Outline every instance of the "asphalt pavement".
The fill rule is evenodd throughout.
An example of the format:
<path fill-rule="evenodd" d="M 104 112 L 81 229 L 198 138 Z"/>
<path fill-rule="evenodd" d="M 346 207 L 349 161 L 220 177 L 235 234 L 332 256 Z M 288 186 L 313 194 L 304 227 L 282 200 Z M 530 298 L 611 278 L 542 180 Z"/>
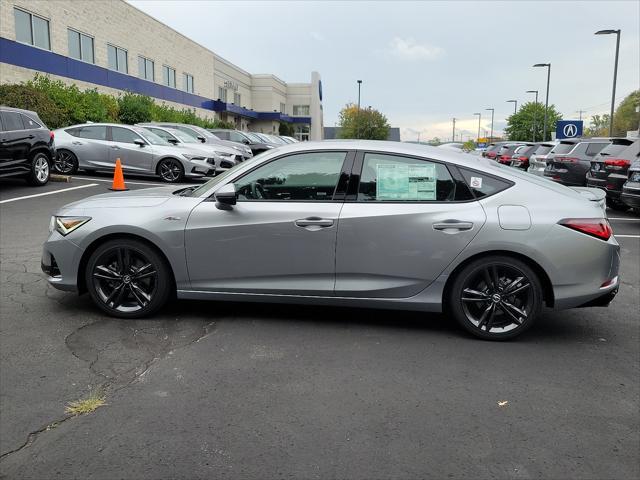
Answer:
<path fill-rule="evenodd" d="M 104 316 L 88 299 L 50 288 L 40 272 L 41 247 L 48 234 L 49 215 L 64 204 L 106 191 L 110 178 L 98 175 L 32 189 L 17 181 L 0 181 L 0 478 L 156 479 L 201 478 L 525 478 L 636 479 L 640 477 L 640 218 L 629 213 L 608 213 L 622 250 L 621 291 L 609 307 L 545 312 L 535 326 L 517 341 L 498 343 L 472 339 L 445 316 L 418 313 L 323 307 L 175 301 L 151 320 L 125 321 Z M 98 389 L 106 395 L 106 405 L 89 414 L 73 418 L 65 414 L 65 405 Z M 153 181 L 126 178 L 129 188 L 146 188 Z"/>

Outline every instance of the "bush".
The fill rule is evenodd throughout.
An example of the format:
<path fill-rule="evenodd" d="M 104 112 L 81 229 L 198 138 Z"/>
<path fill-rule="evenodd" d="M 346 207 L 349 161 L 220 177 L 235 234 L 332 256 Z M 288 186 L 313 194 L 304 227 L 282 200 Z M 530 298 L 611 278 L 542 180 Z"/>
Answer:
<path fill-rule="evenodd" d="M 70 119 L 65 110 L 57 105 L 50 96 L 29 85 L 21 85 L 17 84 L 9 85 L 0 85 L 0 104 L 11 107 L 29 110 L 37 112 L 39 116 L 49 129 L 54 129 L 59 128 L 70 124 Z"/>
<path fill-rule="evenodd" d="M 118 98 L 119 114 L 118 118 L 122 123 L 133 124 L 143 122 L 148 122 L 153 120 L 154 101 L 150 97 L 127 92 Z"/>

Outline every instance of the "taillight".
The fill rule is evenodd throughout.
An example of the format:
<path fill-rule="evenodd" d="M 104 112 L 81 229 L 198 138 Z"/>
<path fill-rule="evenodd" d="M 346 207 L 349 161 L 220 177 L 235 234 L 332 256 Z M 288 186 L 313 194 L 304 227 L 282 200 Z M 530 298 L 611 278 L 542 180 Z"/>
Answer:
<path fill-rule="evenodd" d="M 519 160 L 523 162 L 526 162 L 527 161 L 527 157 L 525 156 L 519 156 L 518 159 Z"/>
<path fill-rule="evenodd" d="M 590 218 L 588 219 L 564 219 L 559 222 L 559 224 L 572 229 L 603 240 L 608 240 L 613 233 L 613 231 L 607 219 L 601 218 Z"/>
<path fill-rule="evenodd" d="M 555 161 L 567 163 L 575 163 L 579 162 L 579 159 L 575 157 L 557 156 L 554 159 Z"/>
<path fill-rule="evenodd" d="M 611 169 L 616 170 L 620 170 L 628 168 L 630 165 L 630 160 L 624 159 L 606 159 L 604 163 L 605 163 L 605 166 L 610 168 Z"/>
<path fill-rule="evenodd" d="M 52 131 L 50 131 L 50 139 L 53 140 L 55 136 L 54 132 Z"/>
<path fill-rule="evenodd" d="M 500 158 L 500 160 L 505 161 L 507 161 L 511 160 L 511 156 L 507 155 L 501 155 Z"/>

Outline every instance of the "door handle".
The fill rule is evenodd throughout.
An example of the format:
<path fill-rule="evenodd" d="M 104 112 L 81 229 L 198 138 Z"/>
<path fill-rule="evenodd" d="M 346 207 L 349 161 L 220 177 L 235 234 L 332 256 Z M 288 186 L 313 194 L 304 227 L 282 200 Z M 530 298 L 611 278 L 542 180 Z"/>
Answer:
<path fill-rule="evenodd" d="M 309 217 L 304 219 L 299 219 L 295 221 L 295 225 L 299 227 L 308 228 L 313 230 L 317 230 L 323 228 L 327 228 L 333 226 L 334 221 L 330 219 L 325 219 L 318 217 Z"/>
<path fill-rule="evenodd" d="M 449 221 L 439 222 L 432 225 L 435 230 L 445 231 L 449 230 L 460 231 L 464 231 L 471 230 L 474 224 L 471 222 L 467 222 L 455 220 L 451 220 Z"/>
<path fill-rule="evenodd" d="M 28 137 L 26 138 L 31 139 L 35 138 L 35 136 L 31 134 L 31 135 L 26 136 Z"/>
<path fill-rule="evenodd" d="M 75 145 L 82 145 L 83 143 L 79 141 L 72 141 L 72 144 Z"/>
<path fill-rule="evenodd" d="M 118 150 L 121 148 L 119 146 L 113 145 L 109 148 L 113 149 Z"/>

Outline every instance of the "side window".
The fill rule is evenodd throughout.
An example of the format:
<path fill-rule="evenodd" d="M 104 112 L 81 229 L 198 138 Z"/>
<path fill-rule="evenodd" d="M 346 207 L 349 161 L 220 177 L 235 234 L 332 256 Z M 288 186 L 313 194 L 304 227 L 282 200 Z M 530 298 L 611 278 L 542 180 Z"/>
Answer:
<path fill-rule="evenodd" d="M 16 112 L 6 111 L 1 113 L 3 126 L 4 126 L 4 131 L 12 131 L 25 130 L 24 125 L 20 114 Z"/>
<path fill-rule="evenodd" d="M 592 157 L 599 153 L 607 144 L 603 143 L 589 143 L 586 150 L 586 155 Z"/>
<path fill-rule="evenodd" d="M 264 165 L 249 173 L 235 182 L 239 200 L 284 201 L 324 201 L 332 199 L 347 152 L 315 152 L 287 156 Z"/>
<path fill-rule="evenodd" d="M 235 142 L 242 143 L 244 143 L 244 137 L 236 132 L 229 132 L 229 139 Z"/>
<path fill-rule="evenodd" d="M 117 142 L 125 143 L 129 143 L 133 144 L 137 140 L 142 141 L 141 137 L 140 137 L 135 133 L 127 129 L 119 127 L 112 127 L 112 141 Z"/>
<path fill-rule="evenodd" d="M 176 140 L 175 137 L 164 130 L 152 128 L 147 127 L 148 130 L 165 140 L 169 141 L 170 140 Z"/>
<path fill-rule="evenodd" d="M 102 140 L 106 140 L 107 136 L 106 134 L 107 128 L 106 126 L 87 126 L 73 130 L 78 130 L 75 136 L 82 138 L 89 139 Z M 69 132 L 73 135 L 73 133 Z"/>
<path fill-rule="evenodd" d="M 230 138 L 228 133 L 227 132 L 219 131 L 215 131 L 214 134 L 215 135 L 221 139 L 225 140 L 229 140 Z"/>
<path fill-rule="evenodd" d="M 384 154 L 369 153 L 365 154 L 358 192 L 357 200 L 362 202 L 371 201 L 452 201 L 456 200 L 456 185 L 446 166 L 442 164 L 420 159 Z"/>
<path fill-rule="evenodd" d="M 492 195 L 508 188 L 512 185 L 510 182 L 490 176 L 481 172 L 459 168 L 465 180 L 471 189 L 476 198 L 480 198 Z"/>
<path fill-rule="evenodd" d="M 21 115 L 24 128 L 29 130 L 32 129 L 36 129 L 41 128 L 41 125 L 34 120 L 29 117 L 25 115 Z"/>

